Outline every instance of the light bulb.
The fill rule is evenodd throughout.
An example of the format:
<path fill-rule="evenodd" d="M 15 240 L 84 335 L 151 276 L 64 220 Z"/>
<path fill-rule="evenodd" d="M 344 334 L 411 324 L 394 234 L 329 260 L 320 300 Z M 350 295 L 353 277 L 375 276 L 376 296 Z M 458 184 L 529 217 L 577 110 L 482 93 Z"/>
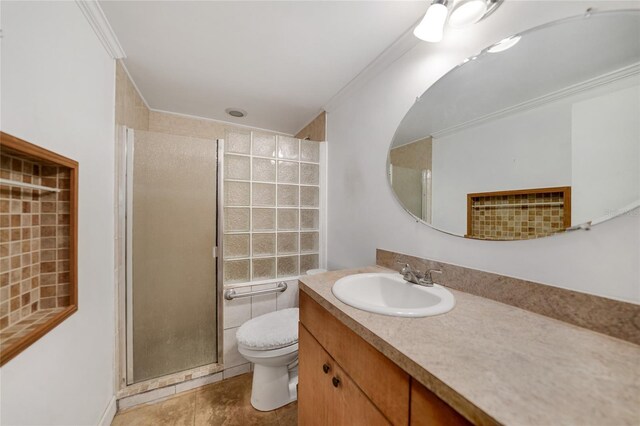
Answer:
<path fill-rule="evenodd" d="M 437 42 L 441 41 L 443 37 L 444 27 L 447 18 L 448 12 L 446 5 L 446 1 L 438 0 L 431 4 L 421 22 L 414 30 L 414 35 L 419 39 L 430 42 Z"/>
<path fill-rule="evenodd" d="M 480 20 L 484 16 L 487 11 L 487 0 L 463 0 L 457 4 L 452 11 L 448 23 L 453 27 L 462 27 L 474 24 Z"/>

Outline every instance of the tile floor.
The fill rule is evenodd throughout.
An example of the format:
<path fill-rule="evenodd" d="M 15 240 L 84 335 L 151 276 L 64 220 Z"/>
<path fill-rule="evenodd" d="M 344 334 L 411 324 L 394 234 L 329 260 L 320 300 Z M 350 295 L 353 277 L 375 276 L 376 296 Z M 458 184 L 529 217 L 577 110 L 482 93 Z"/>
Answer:
<path fill-rule="evenodd" d="M 252 373 L 249 373 L 193 390 L 181 393 L 159 402 L 132 408 L 118 413 L 114 419 L 112 426 L 174 425 L 181 426 L 222 425 L 226 426 L 237 425 L 259 425 L 290 426 L 297 425 L 297 402 L 270 412 L 261 412 L 254 409 L 250 403 Z"/>

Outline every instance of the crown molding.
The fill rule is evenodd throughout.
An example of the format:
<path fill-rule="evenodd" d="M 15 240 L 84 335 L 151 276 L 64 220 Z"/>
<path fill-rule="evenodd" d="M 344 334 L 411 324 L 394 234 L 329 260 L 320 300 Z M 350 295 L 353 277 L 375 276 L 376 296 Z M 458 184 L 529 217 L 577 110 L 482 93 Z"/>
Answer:
<path fill-rule="evenodd" d="M 636 75 L 640 74 L 640 63 L 636 63 L 619 69 L 599 76 L 567 87 L 559 90 L 521 103 L 444 129 L 433 133 L 431 136 L 435 138 L 439 138 L 453 134 L 462 130 L 477 126 L 486 122 L 502 118 L 517 113 L 537 108 L 541 106 L 561 99 L 576 94 L 605 85 Z"/>
<path fill-rule="evenodd" d="M 97 0 L 76 0 L 76 3 L 82 12 L 109 55 L 114 59 L 121 59 L 127 57 L 106 17 Z"/>
<path fill-rule="evenodd" d="M 422 18 L 422 16 L 412 25 L 397 39 L 342 88 L 321 108 L 327 112 L 337 109 L 342 102 L 364 86 L 410 50 L 420 43 L 420 40 L 413 36 L 413 29 L 419 22 Z"/>

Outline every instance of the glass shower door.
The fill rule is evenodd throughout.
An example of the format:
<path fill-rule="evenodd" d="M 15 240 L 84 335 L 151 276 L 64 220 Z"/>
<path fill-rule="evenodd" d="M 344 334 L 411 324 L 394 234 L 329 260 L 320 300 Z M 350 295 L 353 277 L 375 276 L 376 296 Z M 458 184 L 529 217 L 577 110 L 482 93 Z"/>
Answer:
<path fill-rule="evenodd" d="M 216 157 L 217 145 L 216 140 L 206 140 L 137 130 L 128 138 L 127 205 L 127 382 L 131 384 L 217 362 L 217 304 L 216 265 L 213 251 L 216 244 L 216 214 L 217 198 L 216 183 L 217 161 Z"/>

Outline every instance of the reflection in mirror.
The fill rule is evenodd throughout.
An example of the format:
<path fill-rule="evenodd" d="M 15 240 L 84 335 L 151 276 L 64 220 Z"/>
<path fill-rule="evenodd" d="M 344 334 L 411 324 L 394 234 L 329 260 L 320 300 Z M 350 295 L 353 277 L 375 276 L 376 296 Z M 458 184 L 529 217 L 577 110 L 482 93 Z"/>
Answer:
<path fill-rule="evenodd" d="M 416 218 L 442 231 L 470 238 L 497 240 L 531 239 L 550 235 L 584 224 L 595 224 L 639 206 L 640 193 L 640 11 L 616 11 L 590 14 L 545 25 L 522 33 L 499 46 L 491 46 L 451 71 L 428 89 L 407 113 L 396 133 L 389 152 L 388 171 L 392 189 L 402 206 Z"/>
<path fill-rule="evenodd" d="M 425 138 L 415 142 L 392 148 L 389 153 L 390 169 L 390 179 L 392 187 L 401 203 L 414 215 L 427 223 L 431 223 L 431 196 L 432 142 L 431 138 Z"/>

